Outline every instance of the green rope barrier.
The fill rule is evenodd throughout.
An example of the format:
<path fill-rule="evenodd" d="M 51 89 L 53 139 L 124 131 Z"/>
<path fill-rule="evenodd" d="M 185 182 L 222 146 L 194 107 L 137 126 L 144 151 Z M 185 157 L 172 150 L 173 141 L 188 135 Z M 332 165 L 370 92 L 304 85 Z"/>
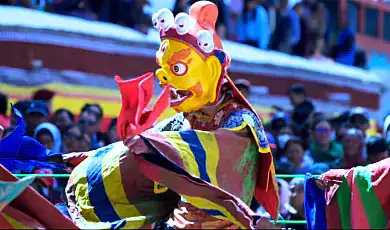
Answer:
<path fill-rule="evenodd" d="M 46 178 L 69 178 L 70 174 L 14 174 L 15 176 L 19 178 L 26 177 Z M 306 176 L 303 174 L 292 175 L 286 174 L 280 174 L 276 175 L 276 178 L 286 179 L 299 178 L 303 178 Z M 314 175 L 315 177 L 319 177 L 319 175 Z"/>
<path fill-rule="evenodd" d="M 308 223 L 304 220 L 279 220 L 278 219 L 277 224 L 283 224 L 281 225 L 286 224 L 304 224 Z M 275 223 L 275 221 L 271 220 L 272 223 Z"/>

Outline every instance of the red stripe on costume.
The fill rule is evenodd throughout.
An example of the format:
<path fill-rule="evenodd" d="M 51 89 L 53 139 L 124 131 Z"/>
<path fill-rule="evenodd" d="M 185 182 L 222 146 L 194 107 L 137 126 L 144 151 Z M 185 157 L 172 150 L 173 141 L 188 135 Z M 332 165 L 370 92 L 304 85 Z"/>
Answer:
<path fill-rule="evenodd" d="M 32 229 L 44 229 L 44 226 L 40 223 L 30 216 L 16 209 L 9 205 L 2 210 L 2 211 L 4 214 L 16 221 L 20 224 Z"/>
<path fill-rule="evenodd" d="M 390 220 L 390 201 L 389 196 L 390 198 L 390 166 L 389 168 L 390 162 L 390 158 L 387 158 L 370 166 L 371 176 L 371 182 L 375 193 L 377 197 L 380 202 L 383 209 L 386 215 L 388 220 Z"/>
<path fill-rule="evenodd" d="M 367 215 L 361 200 L 360 197 L 359 191 L 353 178 L 354 170 L 351 170 L 348 174 L 347 178 L 349 185 L 351 189 L 352 196 L 351 197 L 351 225 L 352 229 L 370 229 L 370 225 L 368 221 Z"/>
<path fill-rule="evenodd" d="M 12 225 L 2 213 L 0 211 L 0 225 L 2 229 L 15 229 Z"/>
<path fill-rule="evenodd" d="M 342 229 L 340 215 L 339 207 L 337 201 L 336 196 L 326 207 L 326 218 L 327 228 L 330 229 Z"/>

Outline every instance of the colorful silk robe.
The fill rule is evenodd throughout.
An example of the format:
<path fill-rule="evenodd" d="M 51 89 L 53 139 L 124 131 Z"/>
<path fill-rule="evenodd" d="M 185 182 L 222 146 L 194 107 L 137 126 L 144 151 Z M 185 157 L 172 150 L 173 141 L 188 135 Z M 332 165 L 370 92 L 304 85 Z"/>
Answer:
<path fill-rule="evenodd" d="M 307 219 L 307 224 L 309 229 L 390 229 L 390 158 L 378 162 L 364 167 L 360 166 L 349 170 L 331 170 L 323 176 L 328 179 L 341 181 L 341 184 L 332 186 L 328 192 L 323 191 L 316 186 L 313 178 L 309 176 L 306 180 L 305 191 L 305 211 Z"/>
<path fill-rule="evenodd" d="M 254 192 L 264 196 L 259 200 L 272 216 L 277 215 L 278 199 L 277 194 L 274 182 L 275 175 L 269 172 L 272 168 L 272 157 L 265 161 L 261 162 L 259 152 L 270 153 L 266 139 L 259 120 L 253 113 L 247 110 L 236 110 L 219 119 L 220 126 L 226 128 L 213 132 L 189 130 L 183 131 L 164 131 L 168 130 L 183 130 L 184 119 L 183 114 L 178 114 L 170 122 L 163 122 L 150 131 L 142 133 L 139 138 L 129 139 L 126 143 L 127 148 L 120 142 L 102 149 L 87 153 L 88 157 L 78 165 L 72 173 L 67 190 L 69 210 L 73 219 L 82 228 L 90 227 L 101 228 L 138 228 L 147 226 L 160 219 L 167 218 L 177 205 L 180 198 L 179 194 L 196 207 L 208 214 L 222 220 L 227 220 L 242 228 L 253 228 L 258 218 L 248 207 L 252 199 Z M 234 132 L 247 128 L 253 132 L 254 139 L 243 137 Z M 259 175 L 265 176 L 267 180 L 261 181 Z M 267 166 L 261 168 L 262 163 Z M 266 172 L 258 170 L 263 168 Z"/>

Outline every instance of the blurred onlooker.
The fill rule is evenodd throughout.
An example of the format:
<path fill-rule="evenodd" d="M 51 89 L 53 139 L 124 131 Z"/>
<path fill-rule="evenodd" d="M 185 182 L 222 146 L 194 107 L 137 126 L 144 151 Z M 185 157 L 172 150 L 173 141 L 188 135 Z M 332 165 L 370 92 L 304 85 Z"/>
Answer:
<path fill-rule="evenodd" d="M 271 133 L 267 132 L 266 131 L 266 135 L 271 151 L 272 155 L 273 153 L 274 158 L 277 152 L 277 145 L 274 137 Z"/>
<path fill-rule="evenodd" d="M 288 217 L 288 209 L 291 195 L 290 188 L 289 184 L 283 179 L 277 178 L 276 180 L 278 184 L 279 189 L 280 205 L 279 209 L 280 215 L 284 218 Z"/>
<path fill-rule="evenodd" d="M 316 38 L 324 39 L 325 34 L 327 29 L 327 19 L 325 10 L 326 10 L 324 5 L 319 2 L 315 2 L 311 7 L 310 12 L 311 10 L 310 16 L 308 20 L 308 27 L 309 45 L 308 43 L 309 49 L 314 49 L 312 48 L 316 46 Z"/>
<path fill-rule="evenodd" d="M 322 162 L 331 163 L 343 155 L 343 146 L 335 141 L 331 140 L 332 129 L 328 121 L 324 120 L 316 122 L 313 126 L 314 130 L 313 131 L 313 140 L 310 146 L 310 154 L 315 162 Z"/>
<path fill-rule="evenodd" d="M 390 143 L 390 114 L 386 116 L 384 120 L 383 128 L 383 132 L 384 136 L 385 137 L 387 142 Z"/>
<path fill-rule="evenodd" d="M 99 132 L 103 115 L 103 111 L 100 105 L 98 104 L 87 104 L 82 108 L 79 120 L 79 124 L 83 131 L 88 134 L 91 139 L 91 150 L 97 149 L 104 146 L 104 140 L 98 138 L 100 136 Z"/>
<path fill-rule="evenodd" d="M 264 7 L 260 4 L 266 0 L 253 0 L 249 1 L 245 1 L 243 11 L 240 18 L 239 17 L 237 34 L 239 42 L 263 49 L 267 49 L 270 39 L 270 31 L 269 27 L 268 14 Z"/>
<path fill-rule="evenodd" d="M 140 32 L 147 34 L 149 28 L 152 28 L 151 18 L 152 17 L 144 12 L 144 7 L 145 7 L 151 4 L 148 0 L 127 0 L 121 2 L 120 12 L 121 18 L 119 22 L 119 23 L 124 24 L 124 25 L 139 31 Z"/>
<path fill-rule="evenodd" d="M 172 10 L 174 16 L 176 16 L 178 14 L 183 12 L 188 13 L 189 11 L 189 6 L 190 8 L 189 1 L 187 0 L 176 0 L 173 10 L 173 12 Z"/>
<path fill-rule="evenodd" d="M 69 110 L 65 109 L 59 109 L 55 111 L 54 115 L 54 119 L 53 123 L 57 126 L 61 133 L 68 128 L 74 124 L 74 116 Z"/>
<path fill-rule="evenodd" d="M 361 107 L 356 107 L 351 110 L 349 116 L 349 123 L 351 123 L 353 125 L 363 133 L 364 137 L 366 136 L 366 133 L 369 128 L 369 115 L 367 110 Z"/>
<path fill-rule="evenodd" d="M 352 124 L 348 123 L 344 123 L 344 125 L 343 123 L 337 132 L 336 135 L 336 141 L 339 143 L 341 143 L 345 135 L 349 129 L 354 128 L 356 127 Z"/>
<path fill-rule="evenodd" d="M 290 137 L 284 147 L 284 153 L 280 160 L 276 169 L 280 173 L 296 174 L 300 174 L 309 172 L 311 167 L 313 164 L 313 159 L 309 155 L 305 153 L 302 141 L 299 137 Z"/>
<path fill-rule="evenodd" d="M 276 28 L 275 30 L 271 47 L 274 50 L 290 54 L 292 53 L 293 46 L 294 46 L 299 42 L 300 38 L 300 17 L 295 11 L 290 8 L 289 0 L 280 0 L 280 8 L 276 18 L 277 18 Z"/>
<path fill-rule="evenodd" d="M 47 122 L 46 122 L 37 126 L 34 132 L 33 138 L 35 139 L 48 149 L 56 153 L 62 153 L 62 141 L 61 134 L 59 130 L 56 126 L 51 123 Z"/>
<path fill-rule="evenodd" d="M 387 143 L 385 138 L 384 138 L 379 134 L 369 138 L 367 144 L 366 143 L 367 155 L 366 164 L 372 164 L 380 161 L 388 157 L 389 157 L 388 150 L 388 143 Z"/>
<path fill-rule="evenodd" d="M 294 85 L 294 86 L 290 88 L 289 93 L 290 102 L 294 107 L 292 115 L 292 119 L 296 124 L 300 125 L 304 124 L 310 115 L 315 109 L 314 105 L 311 101 L 307 99 L 306 91 L 303 85 Z"/>
<path fill-rule="evenodd" d="M 234 84 L 241 93 L 242 93 L 244 97 L 248 99 L 250 95 L 251 91 L 251 84 L 248 80 L 244 79 L 238 79 L 234 81 Z"/>
<path fill-rule="evenodd" d="M 2 127 L 7 128 L 9 125 L 10 127 L 10 118 L 6 115 L 8 107 L 9 101 L 8 103 L 8 98 L 5 94 L 1 93 L 0 94 L 0 126 L 4 126 Z"/>
<path fill-rule="evenodd" d="M 363 155 L 364 141 L 364 137 L 361 131 L 357 129 L 353 128 L 354 129 L 349 129 L 344 136 L 342 142 L 344 154 L 341 158 L 337 160 L 333 163 L 331 165 L 332 168 L 336 168 L 347 169 L 358 166 L 364 164 L 365 161 Z"/>
<path fill-rule="evenodd" d="M 317 61 L 326 62 L 333 62 L 333 60 L 325 56 L 323 52 L 324 50 L 324 39 L 322 38 L 315 38 L 314 45 L 313 47 L 310 47 L 309 53 L 310 58 L 309 59 Z"/>
<path fill-rule="evenodd" d="M 272 118 L 270 122 L 271 133 L 276 137 L 278 137 L 282 128 L 286 127 L 289 123 L 289 117 L 287 113 L 283 112 L 276 112 Z M 291 131 L 290 135 L 294 135 L 293 131 L 292 133 Z"/>
<path fill-rule="evenodd" d="M 26 128 L 26 135 L 29 136 L 33 136 L 35 130 L 37 126 L 43 123 L 48 121 L 49 115 L 49 109 L 48 104 L 42 101 L 31 101 L 28 108 L 27 108 L 25 116 Z"/>
<path fill-rule="evenodd" d="M 356 51 L 354 59 L 354 63 L 353 65 L 360 68 L 364 69 L 368 69 L 367 64 L 367 56 L 366 51 L 362 50 L 357 50 L 359 51 Z"/>
<path fill-rule="evenodd" d="M 117 123 L 118 119 L 117 118 L 113 118 L 115 119 L 112 119 L 108 130 L 107 132 L 107 136 L 109 140 L 110 143 L 114 143 L 120 141 L 120 139 L 118 135 L 116 127 L 117 127 Z"/>
<path fill-rule="evenodd" d="M 237 41 L 238 37 L 237 36 L 238 27 L 237 29 L 238 23 L 238 21 L 242 13 L 244 4 L 244 0 L 230 0 L 229 4 L 228 5 L 229 13 L 228 22 L 227 22 L 229 30 L 228 31 L 228 37 L 230 40 Z"/>
<path fill-rule="evenodd" d="M 32 98 L 33 101 L 42 101 L 46 102 L 49 108 L 49 112 L 51 110 L 52 106 L 52 102 L 54 95 L 55 97 L 55 92 L 51 90 L 47 89 L 40 89 L 33 93 Z"/>
<path fill-rule="evenodd" d="M 22 100 L 24 101 L 19 101 L 13 105 L 15 106 L 14 107 L 21 113 L 23 117 L 25 117 L 27 109 L 29 108 L 31 101 L 27 100 Z M 16 116 L 15 117 L 12 113 L 11 120 L 11 126 L 16 126 L 17 123 Z"/>
<path fill-rule="evenodd" d="M 64 153 L 79 152 L 85 152 L 89 150 L 90 150 L 91 142 L 90 138 L 87 134 L 83 132 L 79 125 L 74 125 L 64 131 L 63 138 L 64 149 Z"/>
<path fill-rule="evenodd" d="M 294 55 L 305 57 L 308 55 L 308 23 L 306 18 L 304 15 L 304 8 L 302 3 L 300 2 L 299 2 L 293 6 L 293 10 L 296 12 L 299 17 L 300 21 L 300 38 L 298 42 L 293 46 L 292 53 Z"/>
<path fill-rule="evenodd" d="M 336 62 L 351 66 L 354 64 L 356 48 L 355 45 L 355 36 L 354 32 L 350 29 L 346 29 L 342 30 L 339 34 L 338 42 L 333 48 L 331 54 L 332 52 L 332 57 Z"/>
<path fill-rule="evenodd" d="M 302 178 L 295 178 L 290 181 L 290 203 L 288 209 L 289 213 L 287 218 L 285 219 L 290 220 L 302 220 L 307 218 L 305 218 L 304 205 L 304 179 Z M 288 225 L 290 224 L 286 224 L 286 229 L 307 229 L 306 225 L 304 224 L 298 225 L 294 224 Z"/>

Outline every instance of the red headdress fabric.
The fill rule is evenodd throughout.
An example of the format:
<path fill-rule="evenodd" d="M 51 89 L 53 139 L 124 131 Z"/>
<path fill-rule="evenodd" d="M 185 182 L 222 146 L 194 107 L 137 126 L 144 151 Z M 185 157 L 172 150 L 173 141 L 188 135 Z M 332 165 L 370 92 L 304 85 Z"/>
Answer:
<path fill-rule="evenodd" d="M 156 122 L 158 118 L 170 105 L 169 86 L 165 87 L 156 102 L 152 110 L 147 107 L 153 96 L 154 77 L 154 73 L 147 73 L 137 78 L 129 80 L 121 80 L 119 76 L 114 77 L 117 83 L 122 97 L 122 105 L 117 124 L 117 130 L 119 137 L 123 140 L 127 137 L 137 135 L 145 131 L 153 126 L 154 122 Z"/>

